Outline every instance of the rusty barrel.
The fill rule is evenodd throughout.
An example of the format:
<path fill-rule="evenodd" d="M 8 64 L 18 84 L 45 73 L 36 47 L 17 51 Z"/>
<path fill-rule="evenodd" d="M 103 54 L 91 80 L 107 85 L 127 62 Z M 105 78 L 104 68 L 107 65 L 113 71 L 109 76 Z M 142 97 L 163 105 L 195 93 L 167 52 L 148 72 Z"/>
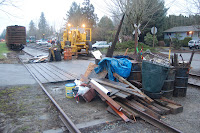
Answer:
<path fill-rule="evenodd" d="M 131 70 L 129 78 L 128 76 L 128 81 L 134 81 L 141 82 L 142 80 L 141 66 L 141 63 L 132 63 L 132 66 Z"/>
<path fill-rule="evenodd" d="M 176 73 L 174 87 L 173 96 L 178 97 L 185 97 L 187 92 L 188 77 L 189 75 L 189 67 L 177 67 L 176 69 Z"/>
<path fill-rule="evenodd" d="M 64 48 L 64 60 L 71 60 L 72 58 L 72 49 L 68 47 L 69 48 Z"/>
<path fill-rule="evenodd" d="M 167 97 L 171 97 L 173 95 L 174 87 L 175 75 L 175 71 L 174 67 L 170 67 L 169 70 L 166 80 L 165 79 L 164 84 L 161 91 L 162 91 L 163 95 L 163 96 Z"/>

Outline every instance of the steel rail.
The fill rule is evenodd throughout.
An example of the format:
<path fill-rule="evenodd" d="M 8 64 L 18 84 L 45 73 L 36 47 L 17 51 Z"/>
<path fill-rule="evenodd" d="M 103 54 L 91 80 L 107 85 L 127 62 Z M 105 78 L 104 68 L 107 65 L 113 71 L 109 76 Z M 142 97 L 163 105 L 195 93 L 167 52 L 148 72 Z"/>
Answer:
<path fill-rule="evenodd" d="M 168 133 L 181 133 L 183 132 L 175 128 L 160 120 L 155 118 L 148 114 L 143 111 L 140 110 L 142 109 L 140 109 L 126 101 L 127 102 L 122 102 L 133 109 L 140 117 L 142 119 L 159 128 L 167 132 Z"/>
<path fill-rule="evenodd" d="M 200 75 L 195 74 L 191 73 L 189 73 L 189 79 L 200 80 Z M 197 81 L 197 84 L 196 84 L 193 82 L 188 81 L 188 84 L 192 86 L 199 87 L 200 87 L 200 83 L 199 85 Z"/>
<path fill-rule="evenodd" d="M 50 99 L 54 104 L 58 110 L 59 110 L 62 115 L 63 118 L 60 120 L 62 120 L 64 124 L 71 133 L 81 133 L 80 131 L 71 120 L 65 113 L 59 105 L 55 100 L 48 92 L 42 84 L 37 78 L 31 71 L 27 66 L 27 65 L 23 63 L 21 59 L 18 57 L 19 59 L 29 72 L 38 83 L 43 90 Z"/>

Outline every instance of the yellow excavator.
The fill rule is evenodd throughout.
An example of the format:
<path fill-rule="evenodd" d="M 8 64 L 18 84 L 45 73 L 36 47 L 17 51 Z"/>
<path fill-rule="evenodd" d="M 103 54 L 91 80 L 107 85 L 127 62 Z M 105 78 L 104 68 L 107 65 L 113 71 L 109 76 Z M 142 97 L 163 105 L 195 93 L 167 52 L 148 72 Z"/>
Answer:
<path fill-rule="evenodd" d="M 63 51 L 65 47 L 71 47 L 72 51 L 72 55 L 78 56 L 78 54 L 86 54 L 88 55 L 90 50 L 92 49 L 92 45 L 91 40 L 92 37 L 91 28 L 85 28 L 85 27 L 84 23 L 81 27 L 74 27 L 70 24 L 68 24 L 63 34 L 62 40 L 64 41 L 61 41 L 61 47 L 62 51 Z"/>

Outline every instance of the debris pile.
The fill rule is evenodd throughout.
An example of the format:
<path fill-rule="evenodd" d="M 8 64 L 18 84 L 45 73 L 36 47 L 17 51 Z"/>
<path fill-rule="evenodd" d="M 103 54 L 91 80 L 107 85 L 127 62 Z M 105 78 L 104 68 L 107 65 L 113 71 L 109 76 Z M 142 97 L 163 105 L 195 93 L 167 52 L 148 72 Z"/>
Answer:
<path fill-rule="evenodd" d="M 82 81 L 81 85 L 80 86 L 88 87 L 90 89 L 85 93 L 80 95 L 88 102 L 90 102 L 97 94 L 102 100 L 102 101 L 106 102 L 108 105 L 107 111 L 111 113 L 120 117 L 126 122 L 130 121 L 131 122 L 136 121 L 136 118 L 139 117 L 144 120 L 164 130 L 165 130 L 165 126 L 170 129 L 172 129 L 179 132 L 178 130 L 171 127 L 160 120 L 161 116 L 164 115 L 171 114 L 175 114 L 179 113 L 183 111 L 183 106 L 177 103 L 162 96 L 157 99 L 153 99 L 148 96 L 144 93 L 143 92 L 141 88 L 142 87 L 142 83 L 137 80 L 130 80 L 135 84 L 133 84 L 118 74 L 117 73 L 113 73 L 113 77 L 120 82 L 113 81 L 108 79 L 108 71 L 105 69 L 100 72 L 97 75 L 94 69 L 98 66 L 98 65 L 91 63 L 90 63 L 84 75 L 81 75 L 81 77 L 80 81 Z M 132 69 L 135 65 L 142 64 L 135 61 L 132 61 Z M 162 126 L 159 124 L 162 123 Z"/>

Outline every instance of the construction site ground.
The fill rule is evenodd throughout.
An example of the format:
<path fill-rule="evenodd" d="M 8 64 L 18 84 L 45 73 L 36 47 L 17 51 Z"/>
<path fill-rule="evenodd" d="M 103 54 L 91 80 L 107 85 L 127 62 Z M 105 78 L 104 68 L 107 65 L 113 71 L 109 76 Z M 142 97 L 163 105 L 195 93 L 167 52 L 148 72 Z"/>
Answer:
<path fill-rule="evenodd" d="M 19 133 L 25 133 L 29 132 L 34 133 L 38 133 L 42 132 L 47 133 L 59 133 L 66 132 L 62 123 L 58 117 L 59 115 L 56 109 L 31 75 L 22 64 L 18 61 L 17 56 L 18 53 L 13 52 L 11 56 L 6 59 L 8 61 L 1 61 L 0 68 L 1 73 L 0 78 L 0 132 L 5 133 L 10 133 L 14 132 Z M 99 132 L 104 133 L 111 132 L 109 133 L 124 132 L 142 132 L 146 133 L 163 132 L 159 129 L 139 119 L 134 123 L 125 123 L 117 117 L 111 114 L 106 111 L 107 105 L 98 97 L 89 103 L 86 103 L 81 97 L 78 104 L 75 99 L 76 98 L 69 99 L 65 97 L 65 84 L 69 82 L 61 82 L 59 83 L 50 83 L 44 84 L 45 87 L 75 124 L 80 128 L 82 132 Z M 183 112 L 175 115 L 167 115 L 162 117 L 162 120 L 172 126 L 184 132 L 196 133 L 200 131 L 200 119 L 199 121 L 200 113 L 199 107 L 200 105 L 200 92 L 199 88 L 188 86 L 186 97 L 178 98 L 170 98 L 183 106 Z M 51 63 L 62 69 L 75 75 L 78 77 L 85 72 L 90 62 L 94 63 L 94 58 L 84 58 L 74 59 L 70 61 L 52 62 Z M 194 57 L 192 65 L 194 73 L 200 72 L 199 67 L 200 65 L 199 52 Z M 35 56 L 41 54 L 48 54 L 41 51 L 32 49 L 26 47 L 25 51 Z M 22 52 L 20 56 L 25 63 L 31 57 L 27 54 Z M 190 53 L 182 53 L 183 57 L 187 60 Z"/>

